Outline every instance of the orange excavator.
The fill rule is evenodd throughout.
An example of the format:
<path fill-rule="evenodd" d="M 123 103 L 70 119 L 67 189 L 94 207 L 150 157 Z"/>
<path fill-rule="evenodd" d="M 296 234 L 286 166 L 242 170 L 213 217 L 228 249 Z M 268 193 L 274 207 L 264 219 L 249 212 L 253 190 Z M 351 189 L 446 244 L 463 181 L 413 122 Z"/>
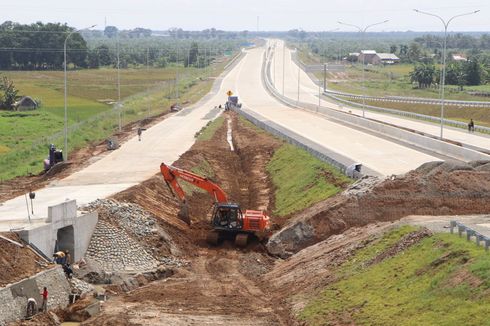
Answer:
<path fill-rule="evenodd" d="M 221 187 L 208 179 L 191 172 L 161 163 L 160 169 L 164 179 L 171 192 L 179 198 L 182 203 L 182 207 L 179 213 L 180 218 L 190 224 L 190 221 L 184 192 L 177 180 L 179 178 L 188 182 L 208 192 L 215 202 L 211 220 L 211 224 L 213 231 L 207 236 L 207 241 L 212 244 L 218 244 L 222 239 L 229 238 L 234 239 L 236 245 L 242 247 L 246 246 L 250 235 L 254 235 L 260 239 L 267 237 L 269 234 L 270 225 L 269 218 L 263 211 L 251 210 L 247 210 L 243 213 L 238 204 L 228 202 L 228 197 Z"/>

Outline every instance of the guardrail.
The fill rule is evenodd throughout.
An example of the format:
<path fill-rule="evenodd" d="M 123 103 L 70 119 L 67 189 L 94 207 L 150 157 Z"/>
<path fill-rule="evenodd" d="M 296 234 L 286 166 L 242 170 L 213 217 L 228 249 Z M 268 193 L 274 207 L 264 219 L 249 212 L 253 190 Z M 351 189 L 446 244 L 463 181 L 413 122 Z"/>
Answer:
<path fill-rule="evenodd" d="M 411 112 L 385 108 L 374 106 L 368 105 L 364 105 L 365 108 L 371 111 L 373 111 L 406 117 L 408 118 L 426 121 L 440 124 L 441 119 L 437 117 L 422 114 Z M 346 104 L 353 107 L 362 108 L 363 106 L 361 103 L 355 102 L 340 98 L 331 94 L 325 93 L 323 94 L 338 102 Z M 456 127 L 456 128 L 467 129 L 467 124 L 463 122 L 449 119 L 443 119 L 444 125 Z M 490 128 L 478 125 L 475 125 L 475 131 L 481 133 L 490 134 Z"/>
<path fill-rule="evenodd" d="M 440 99 L 428 98 L 414 97 L 392 96 L 375 96 L 361 95 L 349 93 L 330 90 L 326 89 L 325 93 L 334 95 L 339 96 L 357 99 L 363 99 L 381 102 L 407 103 L 416 104 L 442 105 L 442 101 Z M 448 100 L 444 100 L 445 105 L 449 105 L 467 107 L 477 107 L 490 108 L 490 102 L 484 101 L 470 101 Z"/>
<path fill-rule="evenodd" d="M 406 117 L 414 119 L 432 122 L 440 124 L 441 119 L 437 117 L 400 110 L 368 105 L 363 106 L 368 110 L 373 111 Z M 364 98 L 367 99 L 375 99 L 381 101 L 402 102 L 403 98 L 405 103 L 440 104 L 442 102 L 438 99 L 417 98 L 394 96 L 384 97 L 380 97 L 364 96 Z M 346 97 L 358 99 L 362 99 L 363 96 L 349 93 L 328 90 L 324 90 L 323 94 L 328 97 L 338 102 L 357 107 L 363 107 L 361 103 L 350 101 L 342 97 Z M 490 108 L 490 102 L 476 101 L 467 101 L 445 100 L 443 103 L 471 107 L 481 107 Z M 305 71 L 315 84 L 319 84 L 320 82 L 315 76 L 307 71 L 307 66 L 298 59 L 296 55 L 292 54 L 292 60 Z M 468 125 L 464 122 L 448 119 L 443 119 L 444 124 L 447 125 L 463 129 L 467 129 Z M 485 126 L 475 125 L 475 131 L 481 133 L 490 134 L 490 128 Z"/>
<path fill-rule="evenodd" d="M 472 229 L 457 221 L 450 221 L 450 233 L 452 234 L 454 233 L 454 229 L 457 228 L 459 236 L 462 237 L 462 232 L 466 233 L 466 237 L 467 241 L 471 241 L 471 237 L 475 237 L 476 243 L 478 247 L 482 241 L 483 245 L 486 251 L 489 251 L 490 245 L 490 238 Z"/>

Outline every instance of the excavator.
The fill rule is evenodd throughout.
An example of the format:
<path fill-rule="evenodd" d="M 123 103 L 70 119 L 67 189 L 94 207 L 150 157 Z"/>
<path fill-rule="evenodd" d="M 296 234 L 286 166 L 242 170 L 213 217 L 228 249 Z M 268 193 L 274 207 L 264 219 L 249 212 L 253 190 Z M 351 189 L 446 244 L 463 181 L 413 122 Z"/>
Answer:
<path fill-rule="evenodd" d="M 270 223 L 269 218 L 264 211 L 251 210 L 247 210 L 243 213 L 239 205 L 228 201 L 228 197 L 221 187 L 207 178 L 198 175 L 192 172 L 181 169 L 161 163 L 160 169 L 164 179 L 171 192 L 180 199 L 182 206 L 178 216 L 190 225 L 190 221 L 186 201 L 185 194 L 177 179 L 179 178 L 208 192 L 214 201 L 211 224 L 213 230 L 207 237 L 207 242 L 211 244 L 216 245 L 225 238 L 234 239 L 235 245 L 241 247 L 245 247 L 251 235 L 255 235 L 257 238 L 262 239 L 268 236 L 270 231 Z"/>

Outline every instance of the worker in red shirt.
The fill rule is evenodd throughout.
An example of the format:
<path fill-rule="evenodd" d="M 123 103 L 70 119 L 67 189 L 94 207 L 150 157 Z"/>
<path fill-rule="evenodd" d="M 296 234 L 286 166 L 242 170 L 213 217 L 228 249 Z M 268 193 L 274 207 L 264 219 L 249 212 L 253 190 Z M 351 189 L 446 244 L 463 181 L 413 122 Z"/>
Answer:
<path fill-rule="evenodd" d="M 42 311 L 45 312 L 47 311 L 47 307 L 48 295 L 47 287 L 44 287 L 43 291 L 44 292 L 40 293 L 42 297 Z"/>

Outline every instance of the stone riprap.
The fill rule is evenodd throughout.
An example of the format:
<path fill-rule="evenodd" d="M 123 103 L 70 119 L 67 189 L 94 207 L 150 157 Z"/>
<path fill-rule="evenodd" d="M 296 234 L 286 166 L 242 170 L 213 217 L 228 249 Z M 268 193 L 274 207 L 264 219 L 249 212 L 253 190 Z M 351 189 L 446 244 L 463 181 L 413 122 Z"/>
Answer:
<path fill-rule="evenodd" d="M 5 326 L 8 322 L 24 318 L 26 315 L 27 299 L 33 297 L 40 308 L 42 301 L 40 294 L 45 286 L 48 290 L 48 309 L 61 308 L 65 308 L 69 302 L 69 295 L 72 291 L 69 283 L 66 278 L 61 266 L 58 265 L 53 268 L 39 273 L 31 277 L 5 287 L 0 289 L 0 326 Z"/>
<path fill-rule="evenodd" d="M 159 263 L 156 259 L 141 246 L 138 242 L 133 239 L 123 230 L 119 229 L 107 222 L 99 220 L 93 235 L 87 251 L 87 257 L 96 261 L 104 271 L 111 272 L 122 272 L 147 271 L 157 267 Z"/>

